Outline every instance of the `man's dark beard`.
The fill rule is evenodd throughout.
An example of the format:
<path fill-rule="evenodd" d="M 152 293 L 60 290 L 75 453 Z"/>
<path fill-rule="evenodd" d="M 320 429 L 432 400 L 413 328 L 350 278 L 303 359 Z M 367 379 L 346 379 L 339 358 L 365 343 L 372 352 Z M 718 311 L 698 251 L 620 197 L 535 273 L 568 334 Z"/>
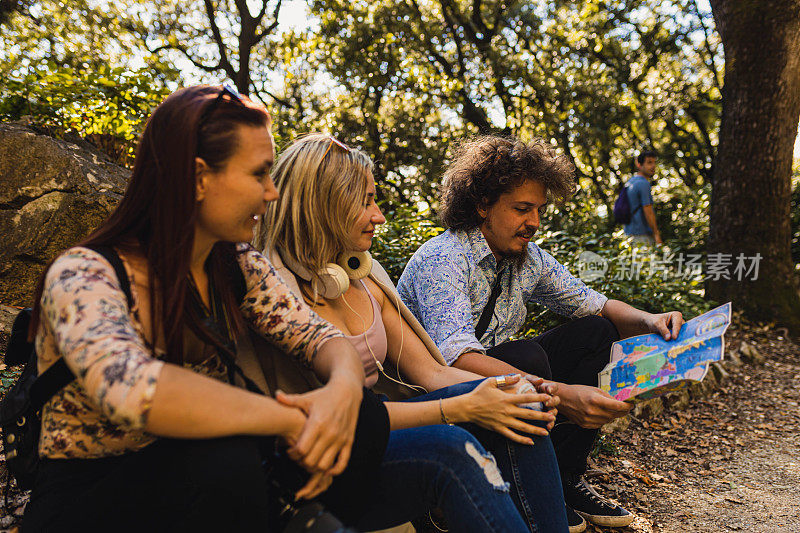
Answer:
<path fill-rule="evenodd" d="M 518 267 L 523 265 L 528 255 L 528 247 L 526 246 L 521 252 L 517 253 L 502 253 L 502 261 L 510 262 L 513 266 Z"/>
<path fill-rule="evenodd" d="M 526 246 L 520 253 L 501 252 L 501 261 L 506 262 L 506 261 L 510 262 L 513 266 L 518 267 L 523 265 L 528 255 L 528 247 Z M 486 228 L 491 231 L 493 231 L 491 220 L 487 218 L 485 220 Z M 515 234 L 515 237 L 519 235 L 520 234 Z"/>

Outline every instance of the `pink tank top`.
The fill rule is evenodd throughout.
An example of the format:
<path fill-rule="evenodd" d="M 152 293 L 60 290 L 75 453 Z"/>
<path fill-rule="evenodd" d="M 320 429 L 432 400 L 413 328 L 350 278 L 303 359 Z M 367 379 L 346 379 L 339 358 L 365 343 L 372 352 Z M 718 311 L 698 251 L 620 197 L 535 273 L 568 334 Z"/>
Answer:
<path fill-rule="evenodd" d="M 371 388 L 377 383 L 378 377 L 378 367 L 375 361 L 376 357 L 382 366 L 386 358 L 387 348 L 387 338 L 385 328 L 381 316 L 381 311 L 380 306 L 364 283 L 361 281 L 372 303 L 373 321 L 372 325 L 362 334 L 353 336 L 345 336 L 353 345 L 360 356 L 363 364 L 366 377 L 366 387 Z"/>

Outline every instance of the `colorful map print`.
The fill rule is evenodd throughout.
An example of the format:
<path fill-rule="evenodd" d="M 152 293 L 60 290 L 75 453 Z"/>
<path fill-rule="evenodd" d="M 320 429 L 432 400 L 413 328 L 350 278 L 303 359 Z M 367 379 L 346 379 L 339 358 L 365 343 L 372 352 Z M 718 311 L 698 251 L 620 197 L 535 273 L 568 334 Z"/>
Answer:
<path fill-rule="evenodd" d="M 649 399 L 682 388 L 692 381 L 701 381 L 708 371 L 709 364 L 722 359 L 724 355 L 724 334 L 730 322 L 731 302 L 684 323 L 677 339 L 667 342 L 658 334 L 641 335 L 617 342 L 612 345 L 611 361 L 599 374 L 599 387 L 618 400 Z"/>

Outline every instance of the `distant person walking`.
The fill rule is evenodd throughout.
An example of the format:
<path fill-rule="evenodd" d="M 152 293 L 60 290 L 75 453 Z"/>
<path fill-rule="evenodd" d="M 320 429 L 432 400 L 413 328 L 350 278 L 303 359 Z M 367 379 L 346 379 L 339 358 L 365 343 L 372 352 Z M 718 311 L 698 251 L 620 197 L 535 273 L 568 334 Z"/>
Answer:
<path fill-rule="evenodd" d="M 655 174 L 657 154 L 650 150 L 644 150 L 636 157 L 635 164 L 637 170 L 633 177 L 626 184 L 628 198 L 630 205 L 631 218 L 629 223 L 625 224 L 624 229 L 626 235 L 632 236 L 634 241 L 650 244 L 662 244 L 662 239 L 656 221 L 651 192 L 651 180 Z"/>

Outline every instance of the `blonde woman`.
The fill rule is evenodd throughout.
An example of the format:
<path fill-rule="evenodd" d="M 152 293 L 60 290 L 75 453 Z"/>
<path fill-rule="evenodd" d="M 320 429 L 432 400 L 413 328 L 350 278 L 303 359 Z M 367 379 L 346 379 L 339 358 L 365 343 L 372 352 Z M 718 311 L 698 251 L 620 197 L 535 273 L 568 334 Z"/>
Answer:
<path fill-rule="evenodd" d="M 558 399 L 552 388 L 535 381 L 539 394 L 529 386 L 529 394 L 508 394 L 520 388 L 519 376 L 503 376 L 487 379 L 446 365 L 435 345 L 401 302 L 387 273 L 368 254 L 376 227 L 386 221 L 376 203 L 376 191 L 369 157 L 329 136 L 314 133 L 297 140 L 281 154 L 273 175 L 280 199 L 269 206 L 256 235 L 256 247 L 263 250 L 287 284 L 326 320 L 340 329 L 356 348 L 364 365 L 366 385 L 395 399 L 417 394 L 415 398 L 401 402 L 387 402 L 392 430 L 381 476 L 404 478 L 403 463 L 415 459 L 422 462 L 440 457 L 444 451 L 433 446 L 411 445 L 425 429 L 417 426 L 452 422 L 462 426 L 495 456 L 474 454 L 477 461 L 500 466 L 502 490 L 510 490 L 515 505 L 531 531 L 567 531 L 567 525 L 556 459 L 546 430 L 552 425 Z M 306 395 L 277 394 L 279 402 L 303 409 Z M 409 406 L 438 405 L 437 417 L 423 416 Z M 521 406 L 542 401 L 545 407 L 537 410 Z M 448 521 L 459 519 L 445 510 Z M 416 492 L 427 493 L 425 485 Z"/>

